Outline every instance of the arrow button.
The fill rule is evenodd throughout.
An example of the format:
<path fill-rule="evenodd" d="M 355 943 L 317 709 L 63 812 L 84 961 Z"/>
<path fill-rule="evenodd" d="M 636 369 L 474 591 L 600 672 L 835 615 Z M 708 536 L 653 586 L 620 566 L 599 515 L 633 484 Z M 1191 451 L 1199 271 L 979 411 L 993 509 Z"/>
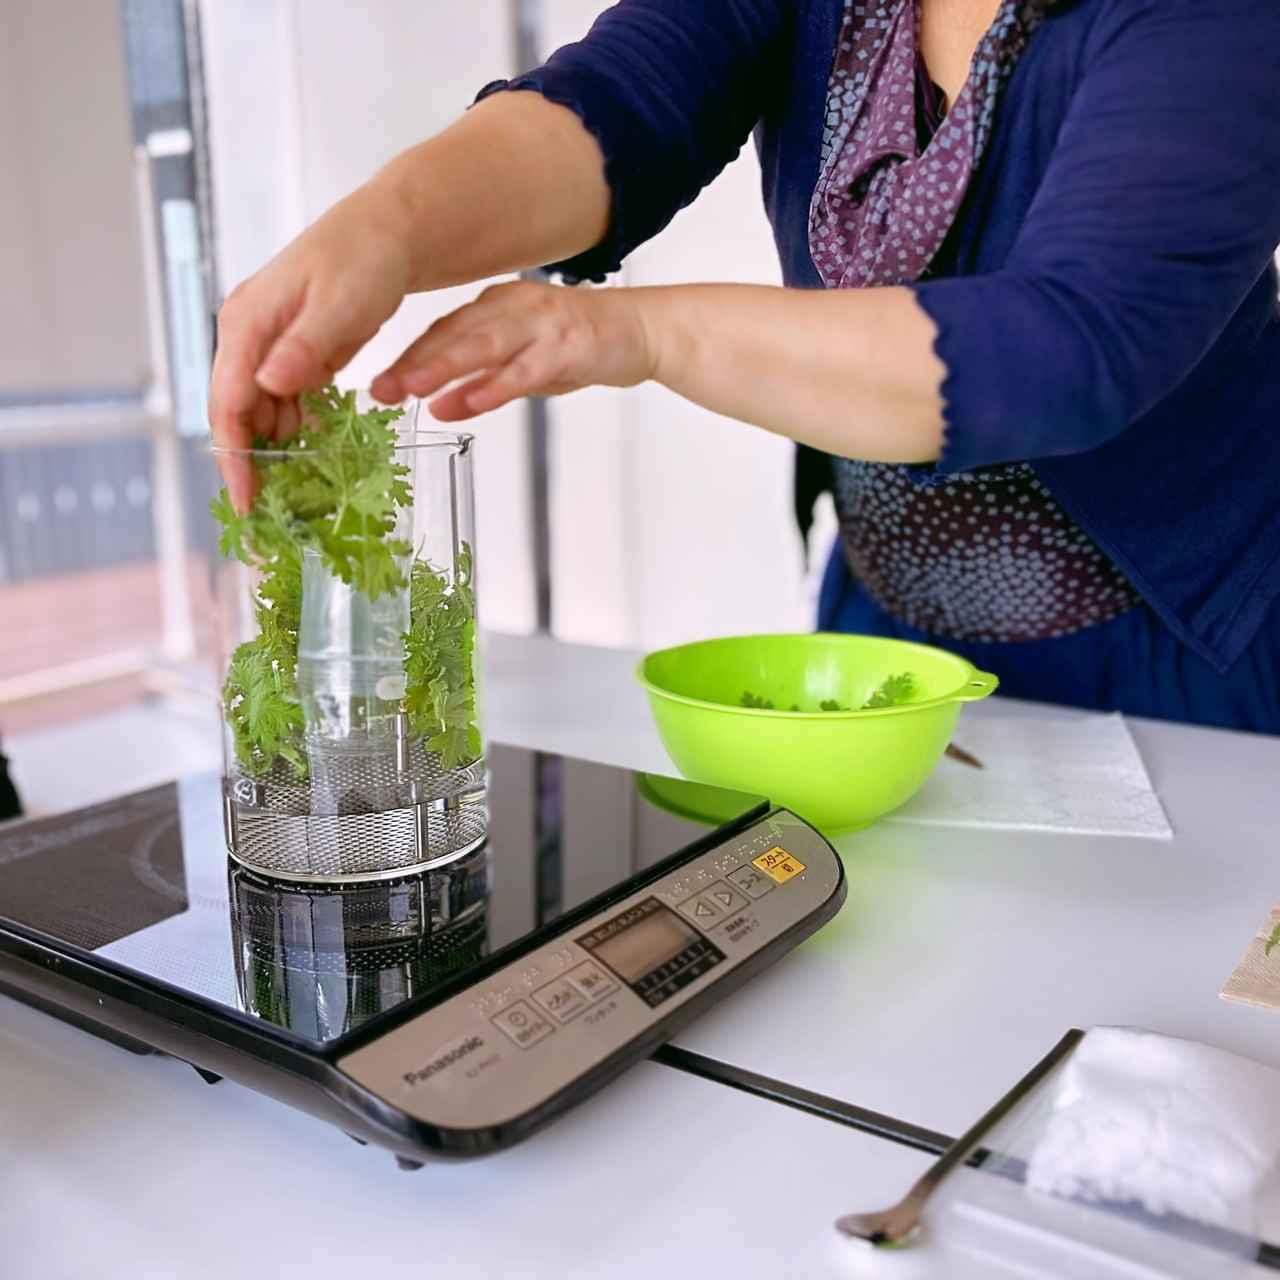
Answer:
<path fill-rule="evenodd" d="M 701 894 L 690 898 L 679 907 L 680 912 L 689 919 L 704 927 L 710 927 L 722 917 L 723 909 L 719 904 L 712 901 L 709 895 Z"/>
<path fill-rule="evenodd" d="M 747 899 L 740 893 L 725 882 L 718 882 L 704 895 L 709 898 L 725 913 L 733 913 L 743 910 L 749 906 Z"/>

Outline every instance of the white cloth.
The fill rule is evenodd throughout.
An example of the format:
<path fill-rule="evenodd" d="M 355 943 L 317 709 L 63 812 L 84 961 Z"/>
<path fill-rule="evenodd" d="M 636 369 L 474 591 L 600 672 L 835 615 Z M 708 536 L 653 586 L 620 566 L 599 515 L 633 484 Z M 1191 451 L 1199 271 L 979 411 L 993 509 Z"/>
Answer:
<path fill-rule="evenodd" d="M 980 770 L 944 757 L 922 790 L 888 820 L 933 825 L 1171 839 L 1172 829 L 1122 715 L 1066 714 L 1059 716 L 986 715 L 962 715 L 954 740 L 985 766 Z"/>
<path fill-rule="evenodd" d="M 1029 1159 L 1026 1182 L 1031 1190 L 1092 1201 L 1139 1202 L 1151 1215 L 1174 1213 L 1207 1224 L 1252 1232 L 1259 1189 L 1274 1171 L 1280 1147 L 1280 1071 L 1206 1045 L 1138 1030 L 1105 1027 L 1091 1030 L 1058 1076 L 1049 1120 Z"/>

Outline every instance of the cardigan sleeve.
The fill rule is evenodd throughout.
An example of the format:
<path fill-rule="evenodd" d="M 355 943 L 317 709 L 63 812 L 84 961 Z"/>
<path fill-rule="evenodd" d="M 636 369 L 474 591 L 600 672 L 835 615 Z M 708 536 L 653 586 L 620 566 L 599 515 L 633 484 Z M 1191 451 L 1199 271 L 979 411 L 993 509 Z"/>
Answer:
<path fill-rule="evenodd" d="M 1086 452 L 1120 433 L 1171 393 L 1206 357 L 1251 289 L 1270 268 L 1280 231 L 1280 7 L 1272 0 L 1117 0 L 1099 20 L 1042 185 L 1002 269 L 990 274 L 932 281 L 914 286 L 915 297 L 937 327 L 936 349 L 945 367 L 945 439 L 938 470 L 952 474 L 985 465 Z"/>
<path fill-rule="evenodd" d="M 768 96 L 786 75 L 794 5 L 787 0 L 623 0 L 603 13 L 583 40 L 558 50 L 543 66 L 516 78 L 487 85 L 479 97 L 503 90 L 531 90 L 573 110 L 600 145 L 612 198 L 610 224 L 604 240 L 585 253 L 549 268 L 575 278 L 598 278 L 617 269 L 630 251 L 654 235 L 737 155 L 761 115 Z"/>

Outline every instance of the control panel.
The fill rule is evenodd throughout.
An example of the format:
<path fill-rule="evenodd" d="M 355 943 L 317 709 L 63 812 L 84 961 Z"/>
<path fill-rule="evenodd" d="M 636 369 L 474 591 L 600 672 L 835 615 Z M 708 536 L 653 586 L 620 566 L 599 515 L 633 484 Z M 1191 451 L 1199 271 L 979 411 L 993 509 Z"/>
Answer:
<path fill-rule="evenodd" d="M 660 878 L 477 983 L 350 1053 L 338 1062 L 339 1070 L 389 1103 L 425 1123 L 451 1129 L 475 1129 L 506 1124 L 543 1103 L 647 1032 L 748 960 L 800 926 L 823 915 L 842 882 L 839 861 L 825 838 L 785 810 L 776 810 L 745 831 Z"/>

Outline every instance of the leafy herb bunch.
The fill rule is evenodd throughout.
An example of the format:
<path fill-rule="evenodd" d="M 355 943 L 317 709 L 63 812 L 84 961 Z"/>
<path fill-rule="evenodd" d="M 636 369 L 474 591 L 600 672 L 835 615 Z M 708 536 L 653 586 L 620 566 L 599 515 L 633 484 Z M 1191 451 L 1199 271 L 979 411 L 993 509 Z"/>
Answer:
<path fill-rule="evenodd" d="M 254 607 L 257 635 L 233 651 L 222 695 L 238 763 L 250 776 L 263 776 L 284 760 L 299 780 L 308 777 L 303 714 L 296 677 L 304 550 L 314 549 L 334 576 L 372 599 L 409 586 L 411 627 L 405 636 L 406 711 L 411 732 L 441 756 L 444 768 L 453 768 L 479 756 L 473 665 L 475 622 L 472 553 L 465 544 L 460 550 L 453 581 L 424 561 L 413 561 L 407 582 L 403 565 L 414 548 L 396 533 L 398 512 L 413 502 L 407 468 L 396 461 L 398 408 L 357 411 L 355 394 L 330 387 L 302 398 L 303 419 L 296 435 L 279 445 L 257 440 L 256 447 L 270 447 L 278 456 L 255 459 L 258 489 L 250 512 L 236 512 L 224 487 L 210 507 L 221 528 L 220 550 L 259 572 Z"/>
<path fill-rule="evenodd" d="M 915 680 L 910 672 L 887 677 L 861 705 L 857 710 L 870 710 L 905 704 L 913 699 L 915 692 Z M 740 705 L 747 708 L 761 710 L 776 710 L 775 703 L 750 691 L 745 691 L 740 697 Z M 846 712 L 854 709 L 839 703 L 835 698 L 820 701 L 818 709 L 824 712 Z M 796 713 L 802 710 L 799 704 L 792 704 L 789 710 Z"/>

